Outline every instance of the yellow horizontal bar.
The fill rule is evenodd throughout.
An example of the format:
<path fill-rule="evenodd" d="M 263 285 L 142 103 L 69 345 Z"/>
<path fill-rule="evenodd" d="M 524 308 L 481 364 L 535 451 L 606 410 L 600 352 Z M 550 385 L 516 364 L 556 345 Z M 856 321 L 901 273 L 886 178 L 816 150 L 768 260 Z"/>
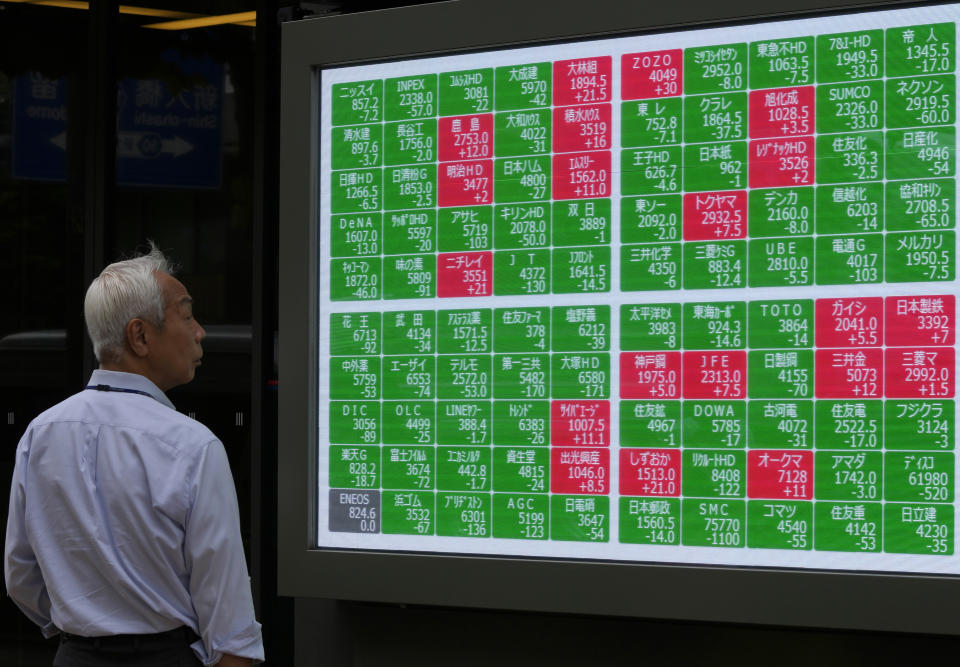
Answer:
<path fill-rule="evenodd" d="M 183 19 L 201 17 L 206 16 L 202 14 L 161 9 L 126 5 L 120 5 L 118 9 L 120 14 L 176 19 Z"/>
<path fill-rule="evenodd" d="M 165 30 L 182 30 L 216 25 L 245 23 L 256 20 L 256 11 L 238 13 L 171 21 L 144 25 L 140 27 Z"/>
<path fill-rule="evenodd" d="M 202 14 L 154 8 L 125 5 L 119 5 L 118 12 L 122 14 L 174 19 L 185 19 L 207 16 Z M 89 10 L 89 2 L 82 0 L 0 0 L 0 2 L 11 4 L 13 3 L 65 8 L 83 10 Z"/>

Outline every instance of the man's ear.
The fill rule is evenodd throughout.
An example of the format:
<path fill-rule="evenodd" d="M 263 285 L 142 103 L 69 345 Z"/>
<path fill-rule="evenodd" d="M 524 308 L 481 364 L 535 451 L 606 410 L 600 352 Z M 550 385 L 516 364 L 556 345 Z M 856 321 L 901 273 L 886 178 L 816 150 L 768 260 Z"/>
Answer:
<path fill-rule="evenodd" d="M 126 330 L 126 341 L 129 349 L 136 358 L 143 358 L 149 353 L 148 340 L 149 333 L 145 321 L 139 318 L 134 318 L 127 323 Z"/>

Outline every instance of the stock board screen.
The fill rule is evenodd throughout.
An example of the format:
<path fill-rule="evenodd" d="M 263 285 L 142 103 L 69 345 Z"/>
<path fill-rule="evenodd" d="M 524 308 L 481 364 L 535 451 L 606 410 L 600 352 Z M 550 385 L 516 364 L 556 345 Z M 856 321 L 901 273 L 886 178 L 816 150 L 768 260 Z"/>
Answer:
<path fill-rule="evenodd" d="M 320 70 L 318 105 L 319 316 L 317 546 L 348 549 L 959 574 L 956 544 L 956 27 L 960 6 L 947 5 L 565 43 Z"/>

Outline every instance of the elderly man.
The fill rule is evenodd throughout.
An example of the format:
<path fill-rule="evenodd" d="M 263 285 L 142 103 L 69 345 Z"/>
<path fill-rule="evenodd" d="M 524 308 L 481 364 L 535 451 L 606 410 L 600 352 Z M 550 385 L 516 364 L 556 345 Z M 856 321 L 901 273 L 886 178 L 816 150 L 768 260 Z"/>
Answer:
<path fill-rule="evenodd" d="M 163 392 L 192 380 L 201 360 L 204 331 L 192 315 L 192 300 L 185 287 L 172 276 L 168 260 L 154 246 L 149 254 L 110 265 L 93 281 L 85 297 L 85 320 L 100 364 L 86 388 L 40 415 L 29 425 L 18 447 L 11 492 L 5 552 L 5 572 L 8 594 L 46 636 L 61 634 L 55 667 L 92 666 L 251 665 L 264 659 L 260 627 L 255 619 L 240 533 L 235 491 L 223 445 L 205 426 L 177 412 Z"/>

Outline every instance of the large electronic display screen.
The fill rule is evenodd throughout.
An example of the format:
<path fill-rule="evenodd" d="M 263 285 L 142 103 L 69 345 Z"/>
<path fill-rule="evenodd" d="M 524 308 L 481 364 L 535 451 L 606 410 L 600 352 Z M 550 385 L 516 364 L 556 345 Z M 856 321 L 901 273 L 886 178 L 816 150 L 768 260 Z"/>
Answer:
<path fill-rule="evenodd" d="M 315 548 L 959 575 L 956 436 L 957 248 L 956 232 L 957 21 L 960 5 L 942 5 L 580 41 L 317 70 L 318 351 Z"/>

